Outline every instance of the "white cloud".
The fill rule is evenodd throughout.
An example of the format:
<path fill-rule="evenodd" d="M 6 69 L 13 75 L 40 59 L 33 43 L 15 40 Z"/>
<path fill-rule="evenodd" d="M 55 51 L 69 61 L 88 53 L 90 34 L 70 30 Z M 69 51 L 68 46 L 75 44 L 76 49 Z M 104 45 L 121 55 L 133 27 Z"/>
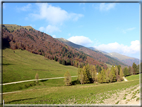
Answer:
<path fill-rule="evenodd" d="M 18 11 L 27 11 L 31 9 L 31 4 L 27 4 L 26 6 L 20 7 L 17 8 Z"/>
<path fill-rule="evenodd" d="M 116 4 L 114 3 L 101 3 L 99 8 L 100 8 L 101 11 L 107 11 L 115 7 Z"/>
<path fill-rule="evenodd" d="M 73 36 L 68 39 L 68 40 L 76 44 L 83 45 L 84 46 L 88 46 L 92 43 L 93 43 L 90 39 L 84 36 Z"/>
<path fill-rule="evenodd" d="M 40 31 L 44 31 L 46 29 L 44 27 L 40 27 L 39 29 Z"/>
<path fill-rule="evenodd" d="M 39 30 L 42 31 L 46 32 L 47 33 L 60 32 L 62 31 L 58 28 L 58 27 L 50 25 L 49 25 L 45 27 L 40 27 Z"/>
<path fill-rule="evenodd" d="M 58 23 L 62 24 L 63 22 L 63 21 L 71 19 L 75 21 L 77 21 L 80 17 L 84 17 L 83 16 L 82 14 L 70 13 L 68 13 L 68 12 L 64 10 L 59 7 L 57 7 L 47 4 L 43 3 L 41 4 L 37 4 L 39 8 L 39 13 L 35 14 L 36 13 L 33 13 L 30 15 L 34 17 L 32 18 L 41 19 L 45 19 L 51 24 L 60 24 Z"/>
<path fill-rule="evenodd" d="M 56 38 L 56 35 L 52 35 L 53 38 Z"/>
<path fill-rule="evenodd" d="M 133 28 L 129 28 L 121 31 L 123 31 L 123 33 L 128 33 L 126 32 L 131 31 L 137 28 L 134 27 Z"/>
<path fill-rule="evenodd" d="M 117 42 L 106 44 L 102 44 L 97 46 L 93 46 L 99 50 L 105 51 L 108 52 L 115 52 L 126 55 L 130 56 L 133 55 L 138 55 L 140 52 L 140 41 L 138 40 L 134 40 L 136 41 L 131 41 L 131 45 L 129 46 L 117 43 Z"/>

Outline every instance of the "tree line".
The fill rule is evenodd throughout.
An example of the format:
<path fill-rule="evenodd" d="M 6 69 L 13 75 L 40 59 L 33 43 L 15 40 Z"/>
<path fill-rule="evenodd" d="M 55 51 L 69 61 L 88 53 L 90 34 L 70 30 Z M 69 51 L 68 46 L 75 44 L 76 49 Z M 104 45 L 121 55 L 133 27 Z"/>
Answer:
<path fill-rule="evenodd" d="M 106 83 L 119 82 L 123 81 L 123 77 L 126 76 L 124 77 L 131 75 L 135 75 L 139 73 L 139 65 L 136 65 L 134 62 L 131 68 L 131 66 L 122 68 L 120 65 L 117 65 L 113 66 L 110 68 L 105 69 L 102 67 L 100 72 L 97 71 L 97 66 L 93 65 L 90 65 L 88 64 L 84 66 L 83 67 L 82 69 L 79 65 L 78 70 L 78 77 L 76 81 L 76 85 L 77 83 L 81 84 L 96 83 L 96 84 L 99 83 Z M 73 82 L 71 80 L 71 76 L 69 72 L 66 72 L 64 76 L 65 76 L 65 80 L 64 81 L 66 86 L 72 85 Z M 141 65 L 142 67 L 142 62 Z"/>

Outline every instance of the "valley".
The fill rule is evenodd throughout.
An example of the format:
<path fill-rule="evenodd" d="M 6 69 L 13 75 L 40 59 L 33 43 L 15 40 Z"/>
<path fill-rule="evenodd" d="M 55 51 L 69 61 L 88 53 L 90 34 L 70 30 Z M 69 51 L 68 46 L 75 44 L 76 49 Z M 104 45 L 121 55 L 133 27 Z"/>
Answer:
<path fill-rule="evenodd" d="M 53 38 L 49 35 L 42 32 L 36 30 L 31 27 L 14 25 L 3 25 L 3 34 L 2 41 L 3 39 L 2 60 L 2 68 L 3 98 L 6 104 L 130 104 L 129 102 L 133 101 L 139 104 L 140 96 L 139 97 L 140 92 L 139 91 L 141 87 L 138 88 L 141 74 L 139 74 L 139 66 L 134 64 L 134 70 L 132 65 L 129 70 L 127 65 L 117 60 L 98 51 L 93 51 L 88 48 L 84 47 L 78 45 L 77 48 L 71 46 Z M 71 80 L 67 86 L 65 79 L 70 80 L 64 75 L 68 72 Z M 132 97 L 131 99 L 127 98 L 123 102 L 123 96 L 127 97 L 125 94 Z M 10 83 L 19 81 L 27 81 L 25 82 L 20 82 L 15 84 L 3 85 Z M 124 75 L 128 82 L 123 80 Z M 131 94 L 129 90 L 133 90 Z M 115 100 L 111 98 L 114 96 Z M 76 46 L 76 44 L 73 45 Z"/>

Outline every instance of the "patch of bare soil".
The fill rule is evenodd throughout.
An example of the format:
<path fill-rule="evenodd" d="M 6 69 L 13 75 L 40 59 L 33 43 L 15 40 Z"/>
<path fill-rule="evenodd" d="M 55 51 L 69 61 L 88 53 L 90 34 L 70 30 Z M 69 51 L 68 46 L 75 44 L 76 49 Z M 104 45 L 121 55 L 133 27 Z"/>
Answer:
<path fill-rule="evenodd" d="M 103 100 L 103 103 L 100 104 L 121 104 L 125 105 L 123 104 L 132 105 L 130 104 L 136 105 L 140 105 L 140 87 L 141 86 L 137 85 L 136 86 L 128 88 L 121 90 L 120 90 L 117 92 L 113 94 L 112 95 L 110 98 Z"/>

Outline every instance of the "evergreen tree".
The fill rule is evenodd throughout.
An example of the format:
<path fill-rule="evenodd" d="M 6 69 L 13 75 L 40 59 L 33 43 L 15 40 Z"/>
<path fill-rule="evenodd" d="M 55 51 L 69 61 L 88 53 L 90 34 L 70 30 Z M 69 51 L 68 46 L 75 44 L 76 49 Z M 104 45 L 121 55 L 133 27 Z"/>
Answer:
<path fill-rule="evenodd" d="M 102 82 L 106 82 L 106 77 L 104 69 L 102 68 L 101 74 L 102 80 Z"/>
<path fill-rule="evenodd" d="M 110 82 L 114 81 L 113 80 L 112 70 L 111 72 L 110 70 L 109 77 Z"/>
<path fill-rule="evenodd" d="M 108 83 L 110 81 L 109 77 L 109 73 L 110 71 L 108 67 L 105 73 L 106 73 L 106 82 Z"/>
<path fill-rule="evenodd" d="M 125 77 L 130 75 L 127 67 L 125 67 L 123 71 Z"/>
<path fill-rule="evenodd" d="M 88 78 L 90 79 L 91 77 L 91 67 L 88 63 L 86 66 L 86 73 Z"/>
<path fill-rule="evenodd" d="M 100 72 L 98 74 L 98 82 L 100 83 L 104 82 L 102 80 L 102 76 Z"/>
<path fill-rule="evenodd" d="M 94 83 L 95 80 L 96 82 L 96 78 L 97 72 L 96 74 L 96 69 L 95 65 L 93 66 L 91 66 L 91 77 Z"/>
<path fill-rule="evenodd" d="M 79 75 L 79 80 L 81 84 L 84 84 L 84 76 L 82 68 Z"/>
<path fill-rule="evenodd" d="M 122 82 L 124 74 L 123 73 L 122 68 L 120 68 L 120 79 Z"/>
<path fill-rule="evenodd" d="M 71 86 L 71 76 L 69 72 L 67 71 L 64 75 L 64 79 L 65 85 L 69 86 L 70 84 Z"/>
<path fill-rule="evenodd" d="M 78 68 L 78 79 L 82 85 L 84 82 L 83 81 L 84 77 L 82 67 L 81 69 L 79 65 Z"/>
<path fill-rule="evenodd" d="M 120 75 L 120 71 L 121 65 L 117 65 L 118 71 L 118 75 Z"/>
<path fill-rule="evenodd" d="M 133 70 L 131 66 L 130 65 L 128 70 L 130 75 L 133 75 Z"/>
<path fill-rule="evenodd" d="M 55 55 L 54 60 L 57 61 L 58 60 Z"/>
<path fill-rule="evenodd" d="M 114 69 L 114 65 L 113 67 L 112 65 L 111 70 L 113 80 L 111 81 L 115 82 L 116 80 L 116 74 Z"/>
<path fill-rule="evenodd" d="M 139 74 L 139 64 L 137 67 L 136 74 Z"/>
<path fill-rule="evenodd" d="M 84 81 L 84 83 L 89 83 L 90 82 L 87 74 L 88 72 L 87 73 L 88 68 L 87 70 L 85 65 L 83 68 Z"/>
<path fill-rule="evenodd" d="M 132 66 L 133 68 L 133 74 L 135 75 L 137 70 L 137 66 L 134 62 Z"/>
<path fill-rule="evenodd" d="M 116 65 L 114 68 L 116 76 L 116 77 L 117 82 L 119 78 L 118 77 L 118 67 Z"/>
<path fill-rule="evenodd" d="M 59 63 L 62 64 L 62 60 L 60 59 L 59 58 Z"/>
<path fill-rule="evenodd" d="M 140 73 L 142 73 L 142 63 L 140 63 L 140 67 L 139 70 L 140 68 Z"/>
<path fill-rule="evenodd" d="M 66 64 L 66 63 L 64 59 L 62 61 L 63 66 L 64 65 Z"/>

